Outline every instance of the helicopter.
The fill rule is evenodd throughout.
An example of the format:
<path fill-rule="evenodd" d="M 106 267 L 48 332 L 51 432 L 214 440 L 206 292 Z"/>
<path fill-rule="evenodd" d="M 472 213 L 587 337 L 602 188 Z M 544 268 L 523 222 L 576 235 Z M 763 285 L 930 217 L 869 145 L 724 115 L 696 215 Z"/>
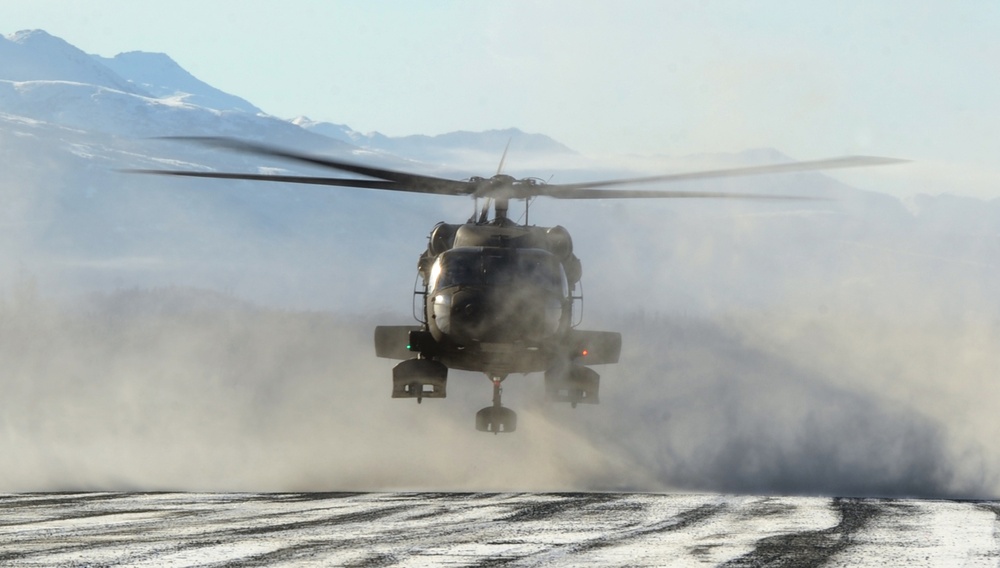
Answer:
<path fill-rule="evenodd" d="M 277 158 L 365 177 L 336 177 L 150 169 L 124 170 L 133 173 L 205 178 L 265 181 L 470 197 L 475 201 L 473 216 L 463 223 L 438 223 L 432 229 L 417 262 L 418 282 L 414 293 L 422 299 L 415 325 L 378 325 L 374 332 L 375 356 L 399 361 L 392 370 L 392 398 L 423 400 L 446 398 L 448 369 L 482 372 L 493 386 L 493 403 L 476 413 L 476 430 L 497 434 L 517 431 L 517 413 L 502 404 L 502 383 L 512 374 L 543 373 L 547 401 L 572 405 L 599 403 L 600 375 L 590 367 L 617 363 L 622 349 L 621 333 L 580 329 L 582 263 L 573 250 L 571 234 L 562 226 L 545 227 L 529 225 L 527 211 L 534 198 L 579 199 L 712 198 L 716 199 L 811 200 L 824 198 L 765 194 L 618 188 L 622 186 L 894 164 L 907 160 L 872 156 L 855 156 L 578 183 L 551 184 L 538 178 L 517 178 L 502 173 L 506 148 L 495 175 L 457 180 L 393 170 L 226 137 L 164 137 L 173 140 L 229 150 L 260 157 Z M 507 216 L 511 200 L 524 201 L 523 225 Z"/>

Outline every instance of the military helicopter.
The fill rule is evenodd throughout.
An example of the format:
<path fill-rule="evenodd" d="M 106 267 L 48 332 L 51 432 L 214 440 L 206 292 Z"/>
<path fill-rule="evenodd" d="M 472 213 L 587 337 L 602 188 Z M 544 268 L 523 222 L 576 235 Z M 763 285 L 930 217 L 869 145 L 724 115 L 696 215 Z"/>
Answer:
<path fill-rule="evenodd" d="M 483 432 L 508 433 L 516 431 L 517 413 L 502 404 L 502 383 L 510 374 L 544 373 L 545 390 L 548 400 L 573 405 L 599 403 L 600 376 L 590 366 L 618 363 L 622 336 L 614 331 L 579 330 L 576 306 L 582 303 L 580 288 L 582 264 L 574 252 L 570 233 L 562 226 L 544 227 L 528 225 L 527 209 L 535 197 L 568 199 L 703 198 L 730 199 L 816 199 L 812 197 L 758 194 L 611 188 L 619 186 L 890 164 L 906 160 L 868 156 L 859 156 L 569 184 L 551 184 L 536 178 L 517 179 L 502 173 L 506 149 L 495 176 L 456 180 L 404 172 L 287 150 L 263 144 L 220 137 L 168 137 L 177 140 L 269 158 L 278 158 L 358 175 L 365 178 L 305 176 L 148 169 L 127 171 L 134 173 L 308 184 L 471 197 L 475 200 L 474 215 L 463 224 L 438 223 L 430 232 L 428 243 L 417 262 L 422 309 L 416 325 L 377 326 L 373 337 L 377 356 L 401 361 L 392 370 L 392 397 L 417 400 L 446 397 L 448 369 L 483 372 L 493 384 L 493 403 L 476 414 L 476 428 Z M 510 200 L 523 200 L 525 208 L 524 225 L 508 218 Z"/>

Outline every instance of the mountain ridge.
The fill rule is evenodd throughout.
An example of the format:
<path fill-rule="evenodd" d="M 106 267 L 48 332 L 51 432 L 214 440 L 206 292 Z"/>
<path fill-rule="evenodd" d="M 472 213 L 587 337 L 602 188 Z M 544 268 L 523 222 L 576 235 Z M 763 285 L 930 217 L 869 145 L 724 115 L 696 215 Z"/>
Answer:
<path fill-rule="evenodd" d="M 0 78 L 17 82 L 51 80 L 73 82 L 94 85 L 138 95 L 148 96 L 149 94 L 133 85 L 79 49 L 65 41 L 42 30 L 23 30 L 0 38 Z"/>
<path fill-rule="evenodd" d="M 130 83 L 157 98 L 168 98 L 177 97 L 183 102 L 223 111 L 239 111 L 255 114 L 263 113 L 261 110 L 244 99 L 217 89 L 198 79 L 185 70 L 166 54 L 135 51 L 120 53 L 111 58 L 92 55 L 94 59 L 115 72 Z"/>

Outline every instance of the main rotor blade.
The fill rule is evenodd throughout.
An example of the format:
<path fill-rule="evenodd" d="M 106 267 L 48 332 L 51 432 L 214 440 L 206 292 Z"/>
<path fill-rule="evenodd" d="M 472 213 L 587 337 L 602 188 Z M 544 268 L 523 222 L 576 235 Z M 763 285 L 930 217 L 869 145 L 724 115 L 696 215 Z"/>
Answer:
<path fill-rule="evenodd" d="M 163 137 L 163 139 L 191 142 L 211 147 L 224 148 L 240 152 L 264 156 L 281 158 L 317 166 L 349 172 L 395 182 L 399 186 L 392 188 L 384 187 L 380 189 L 394 189 L 405 191 L 446 195 L 472 195 L 476 185 L 467 182 L 403 172 L 301 153 L 260 144 L 223 137 L 178 137 Z M 336 183 L 328 185 L 341 185 Z"/>
<path fill-rule="evenodd" d="M 684 181 L 894 164 L 905 163 L 909 160 L 870 156 L 850 156 L 828 159 L 742 167 L 567 184 L 553 184 L 537 183 L 531 179 L 509 181 L 497 176 L 489 180 L 478 178 L 462 181 L 397 171 L 286 150 L 262 144 L 223 137 L 181 137 L 164 138 L 263 156 L 280 158 L 375 178 L 370 180 L 317 176 L 299 176 L 170 170 L 125 170 L 137 173 L 224 179 L 238 179 L 375 189 L 443 195 L 456 195 L 503 199 L 528 199 L 539 196 L 567 199 L 676 198 L 823 200 L 817 197 L 711 192 L 624 189 L 618 190 L 606 189 L 613 186 Z M 504 158 L 498 170 L 502 171 Z"/>
<path fill-rule="evenodd" d="M 120 171 L 130 173 L 222 179 L 229 179 L 280 182 L 330 186 L 352 187 L 366 189 L 377 189 L 423 193 L 418 189 L 401 185 L 395 182 L 384 180 L 366 180 L 345 178 L 316 177 L 261 174 L 254 174 L 173 170 L 141 169 L 125 169 Z"/>
<path fill-rule="evenodd" d="M 910 160 L 870 156 L 848 156 L 828 159 L 712 170 L 643 177 L 630 178 L 571 184 L 559 184 L 543 185 L 541 195 L 557 196 L 555 191 L 600 188 L 621 185 L 640 184 L 658 182 L 675 182 L 702 179 L 711 179 L 780 173 L 846 168 L 904 163 Z M 611 193 L 600 198 L 615 198 L 617 191 Z M 637 197 L 656 197 L 651 194 L 634 196 Z M 561 198 L 572 198 L 564 194 Z"/>
<path fill-rule="evenodd" d="M 731 192 L 701 192 L 691 191 L 610 189 L 580 188 L 558 188 L 552 192 L 541 193 L 540 196 L 562 199 L 580 199 L 665 198 L 700 198 L 733 199 L 780 200 L 815 201 L 828 201 L 830 198 L 792 195 L 762 194 L 739 193 Z"/>

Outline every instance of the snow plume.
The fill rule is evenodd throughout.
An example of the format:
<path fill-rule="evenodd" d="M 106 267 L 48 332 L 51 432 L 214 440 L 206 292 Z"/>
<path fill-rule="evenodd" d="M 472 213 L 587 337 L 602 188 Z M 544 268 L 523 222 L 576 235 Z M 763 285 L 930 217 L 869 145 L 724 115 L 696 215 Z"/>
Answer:
<path fill-rule="evenodd" d="M 996 380 L 1000 365 L 1000 305 L 993 291 L 1000 280 L 996 238 L 929 228 L 870 198 L 861 208 L 847 196 L 833 204 L 788 207 L 768 204 L 754 211 L 722 204 L 705 207 L 646 205 L 621 213 L 627 232 L 593 225 L 589 234 L 613 235 L 603 240 L 591 239 L 583 264 L 591 282 L 607 288 L 588 294 L 608 316 L 594 327 L 624 331 L 622 363 L 602 370 L 602 403 L 597 419 L 585 429 L 605 447 L 616 447 L 666 488 L 702 491 L 941 497 L 996 496 L 1000 458 L 992 443 L 1000 427 L 992 405 L 999 394 Z"/>
<path fill-rule="evenodd" d="M 389 398 L 392 362 L 373 358 L 370 333 L 375 323 L 393 323 L 391 316 L 364 318 L 260 308 L 224 294 L 181 288 L 118 291 L 60 307 L 45 302 L 28 278 L 8 294 L 0 321 L 0 361 L 4 369 L 0 407 L 0 489 L 6 491 L 103 489 L 269 491 L 298 490 L 618 490 L 951 497 L 991 496 L 995 493 L 994 460 L 894 389 L 853 377 L 854 382 L 802 364 L 803 350 L 790 357 L 766 350 L 745 333 L 759 323 L 750 319 L 721 326 L 700 319 L 629 317 L 622 365 L 603 367 L 602 405 L 577 407 L 543 405 L 540 376 L 509 378 L 504 403 L 521 413 L 518 432 L 496 436 L 474 431 L 473 413 L 489 403 L 490 385 L 479 375 L 451 371 L 447 400 L 408 401 Z"/>
<path fill-rule="evenodd" d="M 0 452 L 6 457 L 0 471 L 0 488 L 5 491 L 101 489 L 266 490 L 361 490 L 416 489 L 456 490 L 563 489 L 578 487 L 577 472 L 599 467 L 623 475 L 627 464 L 595 450 L 587 440 L 525 413 L 520 433 L 507 436 L 486 435 L 473 430 L 474 411 L 490 402 L 490 384 L 480 376 L 453 372 L 447 400 L 410 401 L 390 399 L 392 362 L 374 358 L 370 335 L 375 322 L 341 318 L 332 314 L 261 309 L 221 294 L 177 288 L 125 291 L 93 297 L 72 307 L 57 308 L 40 299 L 30 282 L 10 294 L 0 319 L 0 360 L 4 369 L 0 407 Z"/>
<path fill-rule="evenodd" d="M 935 385 L 919 372 L 921 361 L 901 359 L 891 348 L 941 351 L 923 338 L 904 335 L 869 343 L 875 337 L 852 335 L 865 330 L 854 322 L 793 322 L 776 312 L 713 320 L 681 316 L 635 317 L 619 323 L 626 331 L 623 364 L 605 374 L 602 396 L 606 407 L 599 423 L 588 427 L 607 446 L 614 444 L 667 488 L 738 493 L 944 497 L 995 496 L 999 455 L 988 454 L 989 424 L 996 424 L 988 405 L 962 389 L 972 385 Z M 897 375 L 880 375 L 878 365 L 856 365 L 879 349 L 884 364 L 897 367 Z M 776 335 L 795 329 L 795 341 L 782 342 Z M 963 428 L 963 421 L 984 420 L 974 432 Z M 986 359 L 976 364 L 974 372 L 986 372 Z M 958 338 L 946 346 L 960 345 Z"/>

